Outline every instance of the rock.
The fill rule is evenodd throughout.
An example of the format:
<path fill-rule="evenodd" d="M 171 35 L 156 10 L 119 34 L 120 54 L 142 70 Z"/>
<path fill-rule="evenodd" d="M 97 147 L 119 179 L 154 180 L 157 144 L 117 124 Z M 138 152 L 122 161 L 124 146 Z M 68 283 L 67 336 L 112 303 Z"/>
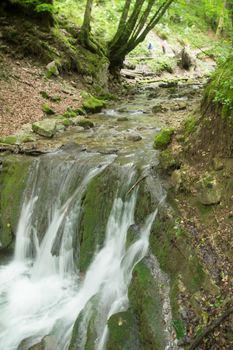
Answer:
<path fill-rule="evenodd" d="M 50 62 L 46 67 L 46 77 L 49 78 L 52 76 L 57 76 L 59 75 L 59 71 L 57 65 L 58 64 L 54 61 Z"/>
<path fill-rule="evenodd" d="M 54 115 L 55 113 L 53 109 L 47 104 L 43 104 L 42 106 L 42 110 L 45 114 L 50 115 Z"/>
<path fill-rule="evenodd" d="M 154 142 L 154 148 L 157 149 L 161 149 L 161 150 L 166 148 L 171 141 L 172 140 L 172 136 L 174 133 L 174 128 L 164 128 L 166 129 L 162 129 L 155 137 Z"/>
<path fill-rule="evenodd" d="M 160 83 L 159 86 L 161 88 L 169 88 L 176 87 L 178 86 L 178 82 L 176 81 L 167 81 L 169 82 Z"/>
<path fill-rule="evenodd" d="M 121 117 L 117 118 L 117 121 L 124 122 L 124 121 L 128 121 L 129 119 L 126 117 Z"/>
<path fill-rule="evenodd" d="M 217 171 L 219 171 L 223 169 L 224 167 L 224 165 L 222 161 L 221 160 L 217 158 L 213 158 L 213 162 L 212 160 L 214 170 Z"/>
<path fill-rule="evenodd" d="M 11 145 L 12 145 L 16 144 L 18 140 L 17 141 L 17 136 L 15 135 L 7 135 L 9 136 L 1 137 L 0 139 L 0 143 Z"/>
<path fill-rule="evenodd" d="M 177 169 L 180 165 L 180 164 L 174 157 L 171 151 L 167 149 L 160 152 L 159 159 L 159 168 L 163 171 L 164 171 L 169 174 L 175 169 Z"/>
<path fill-rule="evenodd" d="M 152 111 L 154 114 L 164 112 L 168 110 L 169 109 L 161 104 L 156 104 L 158 105 L 153 106 Z"/>
<path fill-rule="evenodd" d="M 217 204 L 220 202 L 222 193 L 221 188 L 219 184 L 216 179 L 210 175 L 208 175 L 203 178 L 197 182 L 196 186 L 197 194 L 196 194 L 198 199 L 202 204 L 207 205 L 212 205 Z"/>
<path fill-rule="evenodd" d="M 60 132 L 61 133 L 65 131 L 65 125 L 59 123 L 57 124 L 56 125 L 56 131 Z"/>
<path fill-rule="evenodd" d="M 86 111 L 84 112 L 91 113 L 97 113 L 101 111 L 106 105 L 105 101 L 101 100 L 86 92 L 83 92 L 82 94 L 83 102 L 82 109 Z"/>
<path fill-rule="evenodd" d="M 136 142 L 142 140 L 142 138 L 139 134 L 133 133 L 129 135 L 128 135 L 127 139 L 130 141 Z"/>
<path fill-rule="evenodd" d="M 81 119 L 77 121 L 76 125 L 77 125 L 84 128 L 85 129 L 93 128 L 94 127 L 94 123 L 91 121 L 87 119 Z"/>
<path fill-rule="evenodd" d="M 187 109 L 187 103 L 185 102 L 178 102 L 174 104 L 171 108 L 172 111 L 178 111 Z"/>
<path fill-rule="evenodd" d="M 44 119 L 44 120 L 36 122 L 32 124 L 32 128 L 33 132 L 37 133 L 38 135 L 50 138 L 54 136 L 56 131 L 56 121 L 54 120 L 48 119 Z"/>

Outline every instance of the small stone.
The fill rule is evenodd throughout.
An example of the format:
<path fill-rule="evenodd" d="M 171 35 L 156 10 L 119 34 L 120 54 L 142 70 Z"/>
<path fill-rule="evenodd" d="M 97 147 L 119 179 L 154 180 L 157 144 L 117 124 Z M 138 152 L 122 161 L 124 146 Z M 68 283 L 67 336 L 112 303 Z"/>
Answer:
<path fill-rule="evenodd" d="M 124 121 L 128 121 L 129 119 L 126 117 L 121 117 L 117 118 L 117 121 L 124 122 Z"/>
<path fill-rule="evenodd" d="M 212 160 L 214 170 L 217 171 L 219 171 L 223 169 L 224 167 L 224 165 L 222 161 L 221 160 L 217 158 L 213 158 L 213 162 Z"/>
<path fill-rule="evenodd" d="M 131 134 L 126 138 L 130 141 L 136 142 L 142 140 L 142 137 L 138 134 Z"/>

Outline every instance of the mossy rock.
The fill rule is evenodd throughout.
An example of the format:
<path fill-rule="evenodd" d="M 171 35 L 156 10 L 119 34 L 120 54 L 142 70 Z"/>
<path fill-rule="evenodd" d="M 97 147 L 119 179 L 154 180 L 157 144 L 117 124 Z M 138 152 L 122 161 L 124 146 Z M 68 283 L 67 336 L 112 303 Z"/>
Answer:
<path fill-rule="evenodd" d="M 51 119 L 46 119 L 39 121 L 32 124 L 32 131 L 41 136 L 42 136 L 50 138 L 54 136 L 56 132 L 56 121 Z"/>
<path fill-rule="evenodd" d="M 55 113 L 55 111 L 47 104 L 43 104 L 42 106 L 42 110 L 45 114 L 50 115 L 54 115 Z"/>
<path fill-rule="evenodd" d="M 46 67 L 46 76 L 47 78 L 51 78 L 53 76 L 58 76 L 59 74 L 58 66 L 56 61 L 53 61 L 49 63 Z"/>
<path fill-rule="evenodd" d="M 96 113 L 101 112 L 102 108 L 103 108 L 106 106 L 106 102 L 102 100 L 97 98 L 90 94 L 85 92 L 82 93 L 83 103 L 82 108 L 88 113 Z"/>
<path fill-rule="evenodd" d="M 133 309 L 130 307 L 127 311 L 118 313 L 111 316 L 108 321 L 109 335 L 107 343 L 107 349 L 110 350 L 123 350 L 121 349 L 128 350 L 143 350 L 143 348 L 139 338 L 138 320 L 137 319 Z"/>
<path fill-rule="evenodd" d="M 166 129 L 162 129 L 155 137 L 154 142 L 154 148 L 157 149 L 163 150 L 164 149 L 170 144 L 172 139 L 172 135 L 174 134 L 174 128 L 164 128 Z"/>
<path fill-rule="evenodd" d="M 165 171 L 169 173 L 170 174 L 173 170 L 177 169 L 180 165 L 180 164 L 174 157 L 171 150 L 170 149 L 166 149 L 166 150 L 161 151 L 159 155 L 159 168 L 163 171 Z"/>
<path fill-rule="evenodd" d="M 78 120 L 76 123 L 76 125 L 83 127 L 85 129 L 93 128 L 94 127 L 94 123 L 88 119 L 80 119 L 82 120 Z"/>
<path fill-rule="evenodd" d="M 220 185 L 215 177 L 211 175 L 207 175 L 201 179 L 196 183 L 197 197 L 201 204 L 208 205 L 213 205 L 218 204 L 221 200 L 222 194 L 222 190 Z"/>
<path fill-rule="evenodd" d="M 18 143 L 18 139 L 16 135 L 7 135 L 9 136 L 1 137 L 0 139 L 0 143 L 9 145 L 13 145 Z"/>
<path fill-rule="evenodd" d="M 82 214 L 80 220 L 79 235 L 74 242 L 74 246 L 80 246 L 80 256 L 77 256 L 76 261 L 82 271 L 86 271 L 95 253 L 96 247 L 102 247 L 105 237 L 105 232 L 108 219 L 111 211 L 114 198 L 117 190 L 117 186 L 112 186 L 112 184 L 118 182 L 118 178 L 117 169 L 111 165 L 105 169 L 102 173 L 98 175 L 89 183 L 82 205 Z"/>
<path fill-rule="evenodd" d="M 66 118 L 74 118 L 78 115 L 77 114 L 76 112 L 71 110 L 68 110 L 62 115 Z"/>
<path fill-rule="evenodd" d="M 155 280 L 151 273 L 150 269 L 146 266 L 144 262 L 140 262 L 135 268 L 133 274 L 133 278 L 131 284 L 129 288 L 129 296 L 130 304 L 135 313 L 138 323 L 140 343 L 143 345 L 143 349 L 148 350 L 164 350 L 166 346 L 165 342 L 164 327 L 162 315 L 162 305 L 161 298 L 159 294 L 159 290 Z"/>
<path fill-rule="evenodd" d="M 0 173 L 0 250 L 11 246 L 15 236 L 20 211 L 23 192 L 25 188 L 29 169 L 32 161 L 29 157 L 14 156 L 10 156 L 3 159 L 3 167 Z"/>
<path fill-rule="evenodd" d="M 86 111 L 82 108 L 78 108 L 73 111 L 75 111 L 77 115 L 82 115 L 82 116 L 86 115 Z"/>

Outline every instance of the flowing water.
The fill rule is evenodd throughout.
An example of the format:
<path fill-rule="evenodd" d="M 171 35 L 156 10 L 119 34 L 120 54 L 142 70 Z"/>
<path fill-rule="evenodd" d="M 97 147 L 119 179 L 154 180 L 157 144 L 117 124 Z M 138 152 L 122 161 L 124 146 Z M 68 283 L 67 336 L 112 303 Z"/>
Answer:
<path fill-rule="evenodd" d="M 26 188 L 16 236 L 15 256 L 12 262 L 0 268 L 0 312 L 1 316 L 0 325 L 0 349 L 9 350 L 26 349 L 39 342 L 48 334 L 52 334 L 53 348 L 64 350 L 69 348 L 73 325 L 80 312 L 85 309 L 85 319 L 90 318 L 93 311 L 90 300 L 95 296 L 98 300 L 96 306 L 100 315 L 99 319 L 95 349 L 104 350 L 108 333 L 107 321 L 111 315 L 127 308 L 128 304 L 127 292 L 133 268 L 147 253 L 150 229 L 156 215 L 155 211 L 149 214 L 140 230 L 137 240 L 130 245 L 126 245 L 128 228 L 134 223 L 134 216 L 137 194 L 136 189 L 123 199 L 121 194 L 123 186 L 126 191 L 131 186 L 136 174 L 132 163 L 119 166 L 118 170 L 121 174 L 121 183 L 112 204 L 112 208 L 108 219 L 103 247 L 97 251 L 85 275 L 81 277 L 74 260 L 73 241 L 78 229 L 83 197 L 87 187 L 93 178 L 99 174 L 115 160 L 115 155 L 100 156 L 99 154 L 85 152 L 78 155 L 76 159 L 60 159 L 59 155 L 43 157 L 44 159 L 34 161 Z M 84 349 L 87 330 L 84 323 L 76 349 Z"/>
<path fill-rule="evenodd" d="M 157 165 L 156 152 L 152 149 L 153 135 L 161 124 L 148 112 L 144 114 L 145 99 L 144 95 L 137 100 L 138 109 L 133 101 L 120 110 L 108 110 L 101 114 L 95 116 L 96 129 L 77 133 L 72 130 L 54 141 L 68 145 L 61 150 L 34 160 L 31 167 L 24 193 L 17 231 L 14 256 L 11 262 L 0 265 L 0 350 L 29 350 L 33 345 L 41 343 L 46 350 L 86 350 L 86 342 L 90 334 L 90 323 L 93 319 L 95 338 L 93 350 L 107 350 L 108 328 L 107 323 L 111 316 L 128 309 L 128 289 L 135 265 L 147 255 L 148 265 L 155 280 L 162 285 L 167 285 L 161 297 L 162 304 L 163 321 L 166 326 L 166 349 L 176 349 L 169 329 L 171 322 L 169 295 L 169 286 L 154 256 L 148 255 L 149 237 L 152 225 L 155 219 L 159 201 L 163 201 L 164 193 L 160 181 L 148 173 L 148 169 Z M 86 191 L 92 186 L 95 179 L 106 176 L 105 171 L 109 169 L 117 175 L 108 181 L 108 192 L 114 193 L 111 200 L 111 205 L 105 225 L 105 237 L 102 244 L 97 244 L 90 263 L 85 273 L 80 272 L 80 258 L 83 238 L 81 231 Z M 130 228 L 134 226 L 140 185 L 134 186 L 138 179 L 145 177 L 150 194 L 156 198 L 156 204 L 144 218 L 133 239 L 129 237 Z M 142 140 L 137 143 L 131 141 L 130 132 L 142 134 Z M 123 124 L 115 121 L 120 116 L 127 117 L 127 121 Z M 107 204 L 107 197 L 102 197 L 100 205 L 104 209 Z M 68 144 L 70 140 L 79 145 L 79 149 Z M 78 325 L 74 340 L 73 326 Z M 99 225 L 92 234 L 98 236 Z"/>

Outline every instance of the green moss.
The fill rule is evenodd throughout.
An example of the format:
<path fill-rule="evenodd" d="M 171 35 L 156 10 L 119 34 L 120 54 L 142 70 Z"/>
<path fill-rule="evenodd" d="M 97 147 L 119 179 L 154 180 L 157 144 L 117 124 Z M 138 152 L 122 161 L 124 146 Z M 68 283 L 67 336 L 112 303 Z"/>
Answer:
<path fill-rule="evenodd" d="M 220 65 L 212 76 L 210 84 L 207 87 L 205 91 L 205 95 L 209 101 L 213 101 L 217 104 L 223 105 L 223 116 L 226 116 L 229 120 L 233 120 L 233 73 L 232 75 L 233 69 L 233 58 L 232 54 Z"/>
<path fill-rule="evenodd" d="M 186 138 L 190 135 L 196 130 L 197 126 L 197 120 L 195 116 L 190 116 L 185 120 L 183 129 L 184 135 Z"/>
<path fill-rule="evenodd" d="M 127 311 L 118 313 L 112 316 L 111 317 L 108 322 L 109 334 L 107 345 L 107 349 L 110 350 L 141 350 L 143 349 L 139 337 L 139 332 L 137 318 L 131 306 Z"/>
<path fill-rule="evenodd" d="M 63 125 L 67 127 L 73 124 L 71 120 L 66 118 L 64 118 L 62 122 Z"/>
<path fill-rule="evenodd" d="M 101 111 L 106 105 L 105 101 L 99 99 L 88 93 L 84 92 L 82 93 L 83 103 L 82 108 L 88 113 L 97 113 Z"/>
<path fill-rule="evenodd" d="M 170 173 L 171 172 L 179 167 L 179 163 L 174 157 L 171 150 L 167 149 L 160 152 L 159 157 L 159 162 L 160 162 L 159 166 L 162 170 Z"/>
<path fill-rule="evenodd" d="M 115 167 L 107 167 L 102 173 L 97 176 L 89 183 L 85 197 L 82 204 L 83 212 L 81 219 L 79 231 L 80 233 L 78 238 L 76 239 L 81 241 L 75 244 L 81 245 L 79 262 L 81 271 L 85 271 L 90 263 L 95 253 L 96 247 L 100 246 L 101 247 L 105 238 L 105 231 L 108 218 L 110 213 L 117 188 L 117 186 L 112 186 L 112 183 L 117 183 L 117 176 Z"/>
<path fill-rule="evenodd" d="M 71 110 L 67 111 L 62 115 L 66 118 L 75 118 L 77 115 L 77 113 Z"/>
<path fill-rule="evenodd" d="M 172 137 L 172 136 L 174 133 L 174 128 L 164 128 L 166 129 L 162 129 L 155 137 L 154 142 L 154 148 L 157 149 L 165 149 L 171 141 Z"/>
<path fill-rule="evenodd" d="M 47 104 L 43 104 L 42 106 L 42 110 L 45 114 L 50 115 L 54 115 L 55 113 L 53 109 Z"/>
<path fill-rule="evenodd" d="M 0 249 L 8 248 L 12 243 L 15 236 L 16 230 L 20 209 L 22 196 L 25 186 L 29 167 L 31 163 L 31 159 L 28 157 L 11 156 L 4 159 L 3 164 L 3 168 L 0 174 L 0 244 Z"/>
<path fill-rule="evenodd" d="M 10 136 L 1 137 L 0 139 L 0 143 L 11 145 L 12 145 L 16 144 L 18 140 L 17 141 L 17 136 L 13 135 L 8 135 Z"/>
<path fill-rule="evenodd" d="M 148 267 L 141 261 L 135 268 L 133 275 L 133 279 L 129 289 L 129 297 L 130 303 L 136 315 L 138 321 L 139 333 L 140 340 L 143 345 L 143 349 L 152 350 L 156 349 L 159 350 L 163 350 L 166 344 L 165 343 L 164 328 L 162 316 L 162 305 L 157 284 Z"/>

